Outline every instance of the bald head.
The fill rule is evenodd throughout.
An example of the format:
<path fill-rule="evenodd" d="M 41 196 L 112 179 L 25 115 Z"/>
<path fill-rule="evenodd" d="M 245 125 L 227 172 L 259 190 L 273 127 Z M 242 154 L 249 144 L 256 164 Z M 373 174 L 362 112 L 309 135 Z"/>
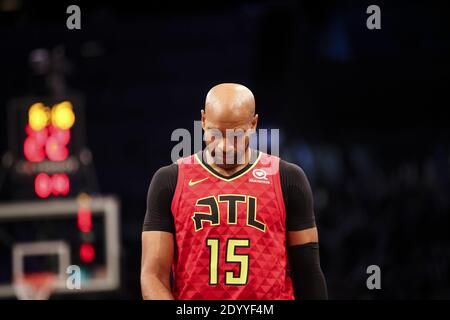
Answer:
<path fill-rule="evenodd" d="M 205 131 L 205 141 L 210 150 L 215 149 L 210 153 L 219 157 L 237 160 L 232 163 L 229 161 L 224 161 L 219 165 L 223 168 L 231 168 L 236 166 L 239 158 L 245 157 L 249 144 L 249 134 L 256 129 L 258 117 L 255 113 L 255 100 L 251 91 L 246 87 L 242 85 L 233 83 L 224 83 L 215 86 L 207 93 L 205 104 L 205 108 L 202 112 L 202 126 Z M 229 133 L 237 136 L 230 137 Z M 220 132 L 220 137 L 218 137 L 218 132 Z"/>
<path fill-rule="evenodd" d="M 255 112 L 255 100 L 251 91 L 246 87 L 242 85 L 233 83 L 224 83 L 215 86 L 207 93 L 205 104 L 205 111 L 206 115 L 210 114 L 215 117 L 227 118 L 223 120 L 230 120 L 246 118 L 250 118 L 254 116 Z"/>

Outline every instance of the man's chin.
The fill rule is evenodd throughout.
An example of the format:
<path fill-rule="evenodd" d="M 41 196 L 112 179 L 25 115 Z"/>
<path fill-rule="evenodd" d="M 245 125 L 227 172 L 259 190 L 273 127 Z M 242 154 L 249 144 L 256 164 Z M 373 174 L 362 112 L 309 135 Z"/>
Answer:
<path fill-rule="evenodd" d="M 221 164 L 216 164 L 216 166 L 222 169 L 226 170 L 230 170 L 238 166 L 238 164 L 234 163 L 223 163 Z"/>

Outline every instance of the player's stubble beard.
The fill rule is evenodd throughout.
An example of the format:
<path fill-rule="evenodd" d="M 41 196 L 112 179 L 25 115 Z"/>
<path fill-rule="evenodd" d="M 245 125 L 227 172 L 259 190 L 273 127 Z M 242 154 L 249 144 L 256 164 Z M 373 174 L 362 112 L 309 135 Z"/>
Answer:
<path fill-rule="evenodd" d="M 251 151 L 249 147 L 249 138 L 250 137 L 246 136 L 243 150 L 241 152 L 238 147 L 233 153 L 232 157 L 228 157 L 224 154 L 216 156 L 216 149 L 214 146 L 213 142 L 206 143 L 206 159 L 208 164 L 214 167 L 218 167 L 224 170 L 229 171 L 233 171 L 248 164 L 250 160 Z M 217 159 L 221 159 L 221 161 L 217 161 Z"/>

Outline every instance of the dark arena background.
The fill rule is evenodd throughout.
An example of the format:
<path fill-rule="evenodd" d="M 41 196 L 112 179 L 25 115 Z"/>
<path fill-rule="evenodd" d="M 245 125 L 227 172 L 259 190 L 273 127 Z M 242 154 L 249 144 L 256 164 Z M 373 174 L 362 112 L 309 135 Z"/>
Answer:
<path fill-rule="evenodd" d="M 77 264 L 81 269 L 85 286 L 80 290 L 57 289 L 50 299 L 140 299 L 141 234 L 149 182 L 158 168 L 171 162 L 172 132 L 179 127 L 193 132 L 209 88 L 221 82 L 240 82 L 254 92 L 260 128 L 280 129 L 280 156 L 303 167 L 310 181 L 314 195 L 316 218 L 320 236 L 321 263 L 331 299 L 450 299 L 450 134 L 448 104 L 450 66 L 449 9 L 445 2 L 407 1 L 305 1 L 234 1 L 138 3 L 134 1 L 66 3 L 62 1 L 0 0 L 0 299 L 17 299 L 13 282 L 14 276 L 43 270 L 61 272 L 61 264 Z M 81 30 L 71 30 L 66 27 L 68 5 L 77 3 L 81 10 Z M 367 6 L 374 4 L 381 8 L 381 30 L 367 29 Z M 377 265 L 381 271 L 381 289 L 367 289 L 368 266 Z"/>

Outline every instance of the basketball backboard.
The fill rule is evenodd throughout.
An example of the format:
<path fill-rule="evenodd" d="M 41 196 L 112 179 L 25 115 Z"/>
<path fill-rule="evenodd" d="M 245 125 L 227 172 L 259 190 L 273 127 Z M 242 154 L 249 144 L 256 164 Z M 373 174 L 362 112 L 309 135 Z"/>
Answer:
<path fill-rule="evenodd" d="M 0 298 L 15 298 L 14 280 L 30 273 L 41 272 L 51 272 L 56 274 L 57 280 L 54 290 L 55 293 L 64 294 L 116 290 L 119 286 L 120 257 L 119 224 L 119 203 L 114 197 L 92 197 L 89 205 L 92 215 L 92 227 L 89 233 L 79 231 L 79 203 L 76 199 L 46 200 L 0 204 Z M 66 287 L 67 269 L 71 265 L 79 266 L 81 273 L 81 284 L 79 290 Z M 85 241 L 90 244 L 87 259 L 83 247 Z"/>

